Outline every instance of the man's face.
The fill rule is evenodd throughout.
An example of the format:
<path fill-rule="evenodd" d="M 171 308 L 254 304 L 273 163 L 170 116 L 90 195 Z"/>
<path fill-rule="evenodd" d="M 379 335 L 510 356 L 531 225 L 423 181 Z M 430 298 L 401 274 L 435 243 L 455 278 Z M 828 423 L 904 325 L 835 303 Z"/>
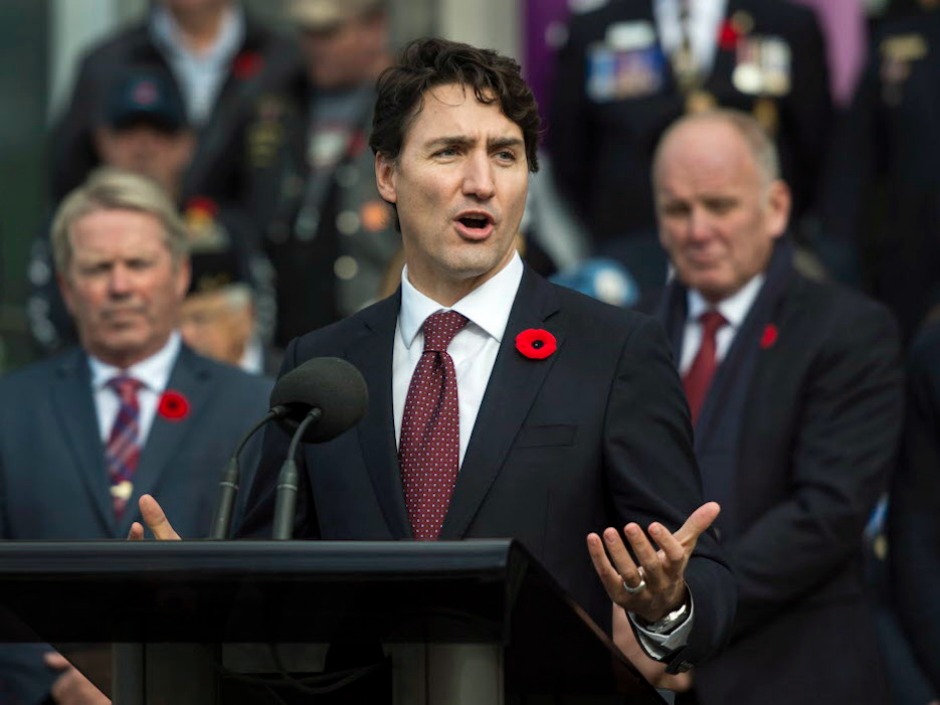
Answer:
<path fill-rule="evenodd" d="M 529 172 L 521 128 L 502 113 L 498 103 L 486 104 L 477 101 L 472 90 L 456 83 L 430 89 L 423 97 L 423 105 L 409 127 L 396 163 L 379 154 L 376 158 L 377 180 L 381 197 L 397 206 L 410 282 L 417 288 L 443 305 L 450 305 L 499 272 L 512 258 L 515 241 L 525 205 Z"/>
<path fill-rule="evenodd" d="M 188 345 L 201 354 L 236 366 L 241 362 L 250 339 L 254 325 L 252 309 L 250 305 L 236 305 L 231 302 L 223 289 L 216 291 L 190 294 L 183 303 L 180 324 L 180 329 L 183 339 Z"/>
<path fill-rule="evenodd" d="M 716 120 L 687 123 L 667 138 L 653 179 L 661 243 L 668 253 L 679 280 L 714 303 L 731 296 L 767 266 L 775 239 L 785 231 L 790 205 L 789 190 L 781 180 L 766 184 L 744 139 L 732 127 Z"/>
<path fill-rule="evenodd" d="M 352 18 L 328 30 L 302 30 L 300 43 L 305 59 L 310 83 L 322 89 L 350 88 L 373 80 L 378 57 L 384 53 L 387 42 L 387 25 L 383 18 Z"/>
<path fill-rule="evenodd" d="M 191 161 L 195 146 L 194 134 L 187 130 L 171 132 L 142 123 L 122 129 L 101 128 L 96 133 L 96 145 L 102 161 L 105 165 L 127 170 L 153 179 L 170 194 L 177 193 L 185 170 Z"/>
<path fill-rule="evenodd" d="M 162 347 L 177 324 L 179 312 L 189 281 L 189 261 L 175 263 L 165 241 L 163 226 L 154 215 L 130 210 L 96 210 L 73 222 L 69 235 L 72 249 L 71 263 L 59 279 L 64 300 L 75 321 L 83 347 L 91 354 L 109 364 L 125 368 L 152 355 Z"/>

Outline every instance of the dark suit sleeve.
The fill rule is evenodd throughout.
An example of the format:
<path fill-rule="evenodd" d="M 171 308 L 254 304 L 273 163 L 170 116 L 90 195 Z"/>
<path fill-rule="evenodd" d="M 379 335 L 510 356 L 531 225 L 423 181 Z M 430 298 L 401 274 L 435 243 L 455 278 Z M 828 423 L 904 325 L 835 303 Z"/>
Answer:
<path fill-rule="evenodd" d="M 940 690 L 940 526 L 940 364 L 939 329 L 934 329 L 932 342 L 918 341 L 913 350 L 909 370 L 908 399 L 901 455 L 898 471 L 891 485 L 891 503 L 889 517 L 889 555 L 897 612 L 910 639 L 918 660 L 925 670 L 935 689 Z"/>
<path fill-rule="evenodd" d="M 853 305 L 841 309 L 825 323 L 830 329 L 803 382 L 801 407 L 781 415 L 781 422 L 795 426 L 789 470 L 787 499 L 770 509 L 727 546 L 738 580 L 740 594 L 735 636 L 763 625 L 789 604 L 809 594 L 841 570 L 858 554 L 863 529 L 895 460 L 900 431 L 903 395 L 897 332 L 893 319 L 881 307 Z M 759 462 L 739 470 L 745 474 L 759 474 L 762 470 Z"/>
<path fill-rule="evenodd" d="M 664 332 L 657 322 L 649 318 L 629 339 L 622 353 L 618 376 L 611 391 L 605 435 L 605 454 L 612 497 L 620 529 L 629 521 L 636 521 L 645 528 L 651 521 L 660 521 L 673 531 L 679 528 L 688 516 L 703 503 L 701 485 L 691 441 L 692 435 L 688 410 Z M 687 567 L 686 580 L 693 596 L 695 613 L 693 630 L 686 646 L 669 658 L 669 671 L 674 672 L 682 663 L 698 663 L 716 651 L 724 642 L 730 631 L 735 609 L 736 592 L 733 578 L 712 533 L 707 532 L 701 538 Z"/>
<path fill-rule="evenodd" d="M 281 466 L 287 457 L 291 436 L 276 423 L 271 423 L 266 427 L 258 465 L 251 474 L 252 480 L 243 518 L 235 530 L 235 538 L 271 539 L 276 501 L 276 492 Z M 308 481 L 303 451 L 299 449 L 297 455 L 298 483 L 297 499 L 295 511 L 294 538 L 319 538 L 319 531 L 314 501 Z M 293 340 L 286 350 L 280 376 L 297 366 L 297 341 Z"/>

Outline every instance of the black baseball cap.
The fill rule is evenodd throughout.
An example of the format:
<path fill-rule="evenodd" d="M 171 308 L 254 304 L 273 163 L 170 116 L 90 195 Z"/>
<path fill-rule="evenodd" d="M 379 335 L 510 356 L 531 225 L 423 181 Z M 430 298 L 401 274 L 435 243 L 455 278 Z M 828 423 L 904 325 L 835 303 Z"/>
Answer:
<path fill-rule="evenodd" d="M 103 123 L 114 129 L 120 129 L 143 123 L 149 124 L 170 132 L 175 132 L 185 128 L 187 123 L 184 105 L 178 88 L 167 72 L 148 68 L 135 68 L 124 71 L 116 76 L 106 101 Z"/>

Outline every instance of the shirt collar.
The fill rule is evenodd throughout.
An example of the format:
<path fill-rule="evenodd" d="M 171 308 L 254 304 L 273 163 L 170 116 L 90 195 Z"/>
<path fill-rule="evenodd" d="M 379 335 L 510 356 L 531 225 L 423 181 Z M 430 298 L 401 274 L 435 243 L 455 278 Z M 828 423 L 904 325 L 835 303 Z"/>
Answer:
<path fill-rule="evenodd" d="M 102 389 L 112 378 L 122 375 L 127 375 L 138 380 L 151 391 L 162 392 L 166 387 L 174 364 L 181 348 L 181 338 L 178 332 L 174 331 L 164 346 L 152 356 L 132 365 L 125 370 L 108 364 L 90 355 L 89 360 L 93 389 Z"/>
<path fill-rule="evenodd" d="M 163 47 L 179 55 L 183 55 L 211 63 L 224 63 L 237 52 L 245 36 L 245 19 L 243 11 L 236 3 L 225 9 L 220 31 L 215 43 L 206 51 L 197 55 L 192 53 L 182 41 L 178 25 L 165 6 L 156 5 L 151 16 L 151 30 L 154 37 Z"/>
<path fill-rule="evenodd" d="M 710 309 L 716 309 L 734 329 L 738 329 L 743 323 L 765 280 L 765 275 L 761 273 L 754 277 L 734 294 L 714 305 L 705 300 L 699 292 L 692 289 L 688 289 L 688 320 L 697 321 L 701 314 Z"/>
<path fill-rule="evenodd" d="M 498 342 L 502 340 L 524 270 L 520 256 L 516 253 L 508 264 L 498 273 L 454 304 L 450 309 L 458 312 Z M 449 310 L 419 291 L 409 282 L 406 265 L 402 274 L 402 301 L 399 316 L 399 328 L 404 343 L 409 349 L 427 317 L 440 310 Z"/>

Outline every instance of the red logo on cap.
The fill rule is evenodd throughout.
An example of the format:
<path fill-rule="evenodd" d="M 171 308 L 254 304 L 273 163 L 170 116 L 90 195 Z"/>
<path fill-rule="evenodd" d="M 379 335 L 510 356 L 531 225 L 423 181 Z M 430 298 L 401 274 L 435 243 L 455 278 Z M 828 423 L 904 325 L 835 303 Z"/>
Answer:
<path fill-rule="evenodd" d="M 158 98 L 158 90 L 155 84 L 151 81 L 142 81 L 134 88 L 132 96 L 136 104 L 143 106 L 148 106 L 157 102 Z"/>

